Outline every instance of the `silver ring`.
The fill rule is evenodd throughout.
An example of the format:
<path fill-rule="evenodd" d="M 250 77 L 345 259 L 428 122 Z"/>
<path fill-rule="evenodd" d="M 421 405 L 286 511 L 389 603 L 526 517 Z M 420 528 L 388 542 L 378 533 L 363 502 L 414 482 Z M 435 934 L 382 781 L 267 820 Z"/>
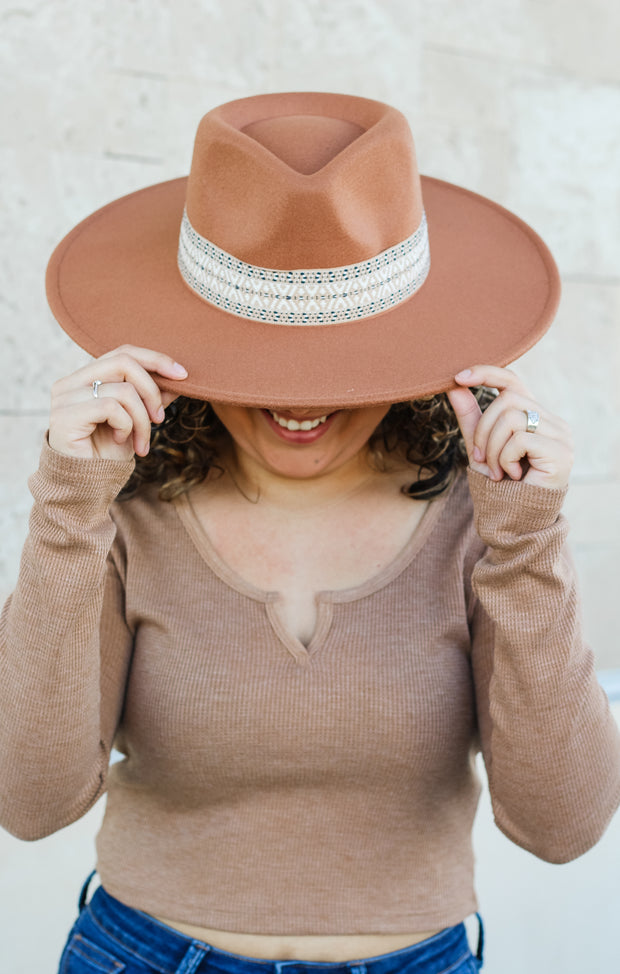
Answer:
<path fill-rule="evenodd" d="M 92 384 L 92 394 L 94 398 L 100 397 L 98 391 L 103 381 L 95 379 Z"/>
<path fill-rule="evenodd" d="M 524 410 L 527 420 L 526 432 L 530 433 L 534 433 L 537 431 L 540 419 L 540 414 L 536 411 Z"/>

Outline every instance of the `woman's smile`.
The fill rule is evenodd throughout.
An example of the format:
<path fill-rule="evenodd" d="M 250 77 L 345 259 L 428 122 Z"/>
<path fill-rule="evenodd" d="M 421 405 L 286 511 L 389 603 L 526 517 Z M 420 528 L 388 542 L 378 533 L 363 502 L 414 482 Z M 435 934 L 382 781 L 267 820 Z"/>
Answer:
<path fill-rule="evenodd" d="M 283 440 L 288 443 L 307 444 L 312 443 L 327 433 L 339 411 L 323 414 L 319 416 L 310 416 L 285 410 L 279 411 L 263 408 L 262 412 L 273 431 Z"/>

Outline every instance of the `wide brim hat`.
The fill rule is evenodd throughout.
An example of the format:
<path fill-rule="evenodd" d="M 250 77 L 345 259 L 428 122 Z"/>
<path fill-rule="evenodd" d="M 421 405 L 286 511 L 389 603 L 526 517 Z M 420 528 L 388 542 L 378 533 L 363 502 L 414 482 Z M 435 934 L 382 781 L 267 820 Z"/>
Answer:
<path fill-rule="evenodd" d="M 86 218 L 61 241 L 50 259 L 46 284 L 50 308 L 65 331 L 93 357 L 126 343 L 167 352 L 190 372 L 183 382 L 161 381 L 164 387 L 189 397 L 250 406 L 355 406 L 403 401 L 451 389 L 456 372 L 478 363 L 506 366 L 532 346 L 549 327 L 559 302 L 559 276 L 551 254 L 539 236 L 517 216 L 492 201 L 456 185 L 418 173 L 411 131 L 403 114 L 382 102 L 346 95 L 304 92 L 261 95 L 229 102 L 207 113 L 199 124 L 189 176 L 154 185 L 114 201 Z"/>

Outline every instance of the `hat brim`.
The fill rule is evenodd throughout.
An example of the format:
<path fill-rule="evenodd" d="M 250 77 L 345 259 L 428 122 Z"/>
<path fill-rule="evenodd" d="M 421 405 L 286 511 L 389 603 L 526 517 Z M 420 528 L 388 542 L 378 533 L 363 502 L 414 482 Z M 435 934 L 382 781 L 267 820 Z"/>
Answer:
<path fill-rule="evenodd" d="M 46 282 L 48 302 L 61 327 L 86 351 L 95 357 L 126 343 L 166 352 L 189 369 L 188 378 L 180 382 L 157 380 L 163 388 L 198 399 L 252 406 L 323 406 L 346 407 L 402 401 L 454 388 L 454 374 L 477 363 L 505 366 L 529 349 L 548 329 L 557 308 L 560 291 L 559 274 L 550 252 L 539 236 L 513 213 L 485 198 L 450 183 L 422 176 L 422 191 L 429 229 L 431 269 L 421 289 L 408 300 L 382 314 L 362 320 L 323 326 L 288 326 L 249 321 L 223 311 L 199 298 L 184 282 L 177 267 L 178 235 L 185 202 L 186 178 L 161 183 L 123 197 L 88 216 L 61 241 L 49 261 Z"/>

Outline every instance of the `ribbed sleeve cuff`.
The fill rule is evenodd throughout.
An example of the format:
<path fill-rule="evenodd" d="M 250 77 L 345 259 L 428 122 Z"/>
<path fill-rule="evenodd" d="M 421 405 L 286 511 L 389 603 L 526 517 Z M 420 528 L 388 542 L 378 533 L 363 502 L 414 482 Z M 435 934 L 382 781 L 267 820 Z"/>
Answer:
<path fill-rule="evenodd" d="M 467 473 L 470 491 L 474 506 L 474 518 L 478 534 L 485 543 L 494 547 L 500 538 L 512 537 L 517 538 L 549 528 L 557 522 L 568 488 L 546 488 L 508 479 L 497 482 L 468 467 Z"/>
<path fill-rule="evenodd" d="M 39 469 L 29 478 L 29 486 L 35 501 L 47 507 L 71 508 L 75 515 L 79 512 L 80 520 L 95 520 L 107 513 L 111 504 L 131 475 L 135 466 L 134 459 L 127 461 L 96 458 L 77 458 L 66 456 L 50 447 L 46 434 L 40 457 Z"/>

